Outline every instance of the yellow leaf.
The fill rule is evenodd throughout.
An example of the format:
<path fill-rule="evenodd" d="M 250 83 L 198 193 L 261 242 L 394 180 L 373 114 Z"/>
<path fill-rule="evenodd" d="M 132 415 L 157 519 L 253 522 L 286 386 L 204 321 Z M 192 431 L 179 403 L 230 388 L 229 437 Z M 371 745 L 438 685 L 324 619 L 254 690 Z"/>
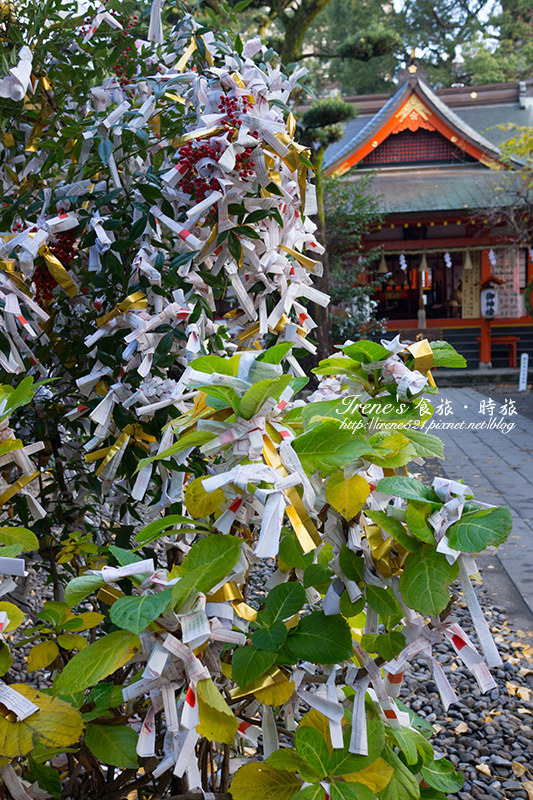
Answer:
<path fill-rule="evenodd" d="M 263 763 L 254 762 L 246 764 L 237 771 L 230 786 L 230 791 L 234 800 L 289 800 L 302 786 L 301 780 L 293 773 L 284 770 L 280 770 Z"/>
<path fill-rule="evenodd" d="M 525 789 L 528 794 L 528 796 L 529 800 L 533 800 L 533 781 L 531 780 L 527 780 L 522 783 L 523 788 Z"/>
<path fill-rule="evenodd" d="M 104 619 L 104 615 L 97 612 L 84 612 L 75 618 L 83 620 L 83 627 L 80 627 L 79 630 L 86 630 L 94 627 L 100 623 Z"/>
<path fill-rule="evenodd" d="M 88 643 L 86 638 L 80 634 L 71 634 L 67 633 L 58 635 L 57 640 L 58 644 L 63 648 L 67 650 L 75 650 L 73 649 L 81 650 L 87 647 Z"/>
<path fill-rule="evenodd" d="M 460 734 L 465 733 L 468 731 L 468 726 L 466 722 L 462 721 L 454 729 L 456 734 Z"/>
<path fill-rule="evenodd" d="M 185 493 L 185 504 L 191 516 L 196 519 L 197 518 L 208 516 L 219 508 L 224 501 L 224 493 L 222 489 L 218 489 L 210 493 L 206 492 L 202 483 L 203 478 L 199 478 L 192 481 L 188 486 Z"/>
<path fill-rule="evenodd" d="M 517 690 L 517 694 L 520 699 L 529 702 L 532 693 L 530 688 L 524 687 L 519 687 Z"/>
<path fill-rule="evenodd" d="M 200 735 L 208 739 L 223 743 L 232 744 L 238 728 L 239 722 L 211 679 L 198 680 L 196 689 L 200 722 L 196 729 Z"/>
<path fill-rule="evenodd" d="M 476 765 L 476 769 L 480 772 L 488 776 L 491 776 L 491 771 L 487 763 L 484 763 Z"/>
<path fill-rule="evenodd" d="M 325 492 L 327 502 L 346 519 L 350 520 L 360 512 L 363 505 L 370 493 L 370 487 L 367 481 L 359 475 L 346 479 L 342 470 L 330 477 L 327 483 Z"/>
<path fill-rule="evenodd" d="M 48 640 L 49 641 L 42 642 L 33 646 L 28 656 L 27 667 L 28 672 L 30 672 L 47 667 L 55 660 L 59 653 L 58 645 L 54 641 Z"/>
<path fill-rule="evenodd" d="M 515 777 L 519 777 L 523 775 L 527 770 L 526 769 L 521 763 L 514 761 L 512 763 L 512 771 Z"/>
<path fill-rule="evenodd" d="M 7 758 L 15 758 L 27 755 L 38 744 L 52 748 L 66 747 L 77 742 L 83 732 L 84 722 L 78 711 L 62 700 L 39 692 L 34 688 L 24 684 L 11 684 L 10 688 L 18 692 L 39 707 L 39 711 L 21 721 L 12 722 L 5 718 L 0 716 L 0 753 Z"/>
<path fill-rule="evenodd" d="M 382 758 L 379 757 L 375 761 L 370 764 L 361 771 L 343 776 L 344 780 L 362 783 L 366 785 L 375 793 L 381 792 L 388 784 L 395 770 Z"/>
<path fill-rule="evenodd" d="M 279 706 L 284 704 L 291 698 L 294 693 L 296 688 L 294 682 L 289 680 L 283 675 L 283 679 L 276 683 L 258 690 L 254 691 L 254 695 L 257 700 L 265 705 L 274 706 Z"/>
<path fill-rule="evenodd" d="M 13 603 L 5 601 L 0 601 L 0 612 L 6 612 L 9 619 L 9 625 L 5 628 L 3 632 L 9 632 L 15 630 L 23 621 L 25 615 L 21 609 Z"/>

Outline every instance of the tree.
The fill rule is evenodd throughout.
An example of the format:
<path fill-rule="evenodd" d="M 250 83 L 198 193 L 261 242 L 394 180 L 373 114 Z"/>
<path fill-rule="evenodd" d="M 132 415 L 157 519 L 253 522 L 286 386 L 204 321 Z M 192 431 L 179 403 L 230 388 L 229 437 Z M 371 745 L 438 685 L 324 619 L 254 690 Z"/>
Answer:
<path fill-rule="evenodd" d="M 355 115 L 353 107 L 337 96 L 313 102 L 308 110 L 299 115 L 297 129 L 302 140 L 307 143 L 311 151 L 311 161 L 315 174 L 315 182 L 317 205 L 316 214 L 321 239 L 327 242 L 327 227 L 324 190 L 323 159 L 328 146 L 342 138 L 344 123 Z M 318 326 L 317 334 L 320 357 L 325 358 L 330 353 L 332 344 L 330 315 L 327 308 L 318 306 L 316 310 Z M 329 293 L 331 289 L 331 281 L 329 261 L 329 252 L 327 247 L 322 257 L 322 274 L 318 277 L 317 284 L 323 292 Z"/>
<path fill-rule="evenodd" d="M 111 3 L 83 21 L 62 0 L 26 1 L 2 21 L 8 69 L 0 79 L 3 189 L 0 281 L 2 296 L 0 420 L 1 493 L 0 564 L 6 575 L 24 576 L 24 555 L 40 550 L 46 562 L 33 560 L 54 588 L 54 598 L 32 610 L 16 644 L 30 645 L 25 671 L 41 676 L 40 690 L 10 673 L 12 634 L 24 622 L 9 581 L 2 583 L 0 669 L 0 730 L 2 799 L 44 792 L 68 800 L 119 800 L 135 792 L 148 800 L 203 790 L 247 800 L 252 790 L 274 799 L 322 797 L 326 780 L 333 798 L 421 796 L 421 778 L 438 794 L 460 790 L 462 778 L 416 729 L 422 723 L 394 700 L 404 660 L 444 636 L 468 664 L 479 667 L 481 657 L 460 628 L 446 620 L 453 604 L 450 585 L 459 577 L 470 600 L 488 663 L 499 664 L 496 650 L 477 613 L 465 555 L 505 541 L 512 519 L 507 508 L 484 509 L 464 485 L 437 478 L 431 488 L 407 473 L 409 462 L 429 454 L 442 458 L 442 443 L 419 427 L 431 417 L 429 367 L 464 365 L 464 359 L 445 343 L 353 342 L 314 371 L 325 378 L 318 401 L 294 399 L 307 382 L 300 363 L 314 325 L 308 303 L 328 301 L 312 284 L 321 248 L 307 214 L 309 158 L 282 111 L 297 77 L 281 71 L 265 46 L 201 27 L 188 15 L 167 31 L 154 4 L 150 15 L 135 19 L 135 5 Z M 251 606 L 250 575 L 267 558 L 277 563 L 261 608 Z M 250 760 L 230 779 L 230 762 L 243 737 L 251 744 L 260 734 L 264 762 Z M 295 695 L 314 710 L 298 719 Z M 280 726 L 292 743 L 279 748 Z"/>
<path fill-rule="evenodd" d="M 376 319 L 377 302 L 372 297 L 380 283 L 370 278 L 369 269 L 380 253 L 375 251 L 365 252 L 363 245 L 363 239 L 370 229 L 383 218 L 377 199 L 372 195 L 372 176 L 366 176 L 349 182 L 330 175 L 326 181 L 325 191 L 326 243 L 330 268 L 330 288 L 332 311 L 330 315 L 333 341 L 338 342 L 366 337 L 377 332 L 384 333 L 384 321 Z"/>
<path fill-rule="evenodd" d="M 464 3 L 457 0 L 407 0 L 398 12 L 391 4 L 371 0 L 361 3 L 350 0 L 333 0 L 316 19 L 308 34 L 309 49 L 321 54 L 321 61 L 309 57 L 311 86 L 319 93 L 331 91 L 332 85 L 343 94 L 370 93 L 392 90 L 394 86 L 393 79 L 409 60 L 412 49 L 416 47 L 420 68 L 427 72 L 429 82 L 438 88 L 455 84 L 467 85 L 524 79 L 531 74 L 533 35 L 531 10 L 529 0 L 509 0 L 503 3 L 486 0 Z M 390 38 L 391 47 L 381 54 L 378 47 L 369 61 L 360 64 L 357 71 L 345 57 L 344 40 L 356 42 L 363 32 L 384 28 Z M 338 25 L 338 19 L 343 19 L 343 26 Z"/>

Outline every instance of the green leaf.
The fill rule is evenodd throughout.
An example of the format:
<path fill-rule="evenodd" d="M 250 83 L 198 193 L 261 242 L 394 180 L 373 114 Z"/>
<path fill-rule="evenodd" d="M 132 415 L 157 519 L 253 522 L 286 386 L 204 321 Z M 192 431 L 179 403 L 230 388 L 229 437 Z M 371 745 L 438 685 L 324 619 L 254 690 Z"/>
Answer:
<path fill-rule="evenodd" d="M 305 430 L 317 424 L 321 424 L 324 419 L 331 419 L 337 421 L 342 420 L 346 418 L 346 409 L 338 399 L 322 401 L 312 403 L 307 403 L 302 410 L 302 418 Z M 356 419 L 362 423 L 364 419 L 356 412 L 351 412 L 349 416 L 350 420 Z"/>
<path fill-rule="evenodd" d="M 315 611 L 301 619 L 297 627 L 289 632 L 286 647 L 291 654 L 297 658 L 319 664 L 332 664 L 350 658 L 353 653 L 351 634 L 350 628 L 341 615 L 333 615 L 327 616 L 321 611 Z"/>
<path fill-rule="evenodd" d="M 85 744 L 97 759 L 102 763 L 118 767 L 122 769 L 138 769 L 138 764 L 136 750 L 138 735 L 133 729 L 125 725 L 111 725 L 88 723 L 85 734 Z"/>
<path fill-rule="evenodd" d="M 58 694 L 70 694 L 84 689 L 100 681 L 128 662 L 138 649 L 139 645 L 138 637 L 126 631 L 120 630 L 108 634 L 97 640 L 72 658 L 57 677 L 54 684 L 54 691 Z"/>
<path fill-rule="evenodd" d="M 427 458 L 436 457 L 444 460 L 444 446 L 442 441 L 439 437 L 432 434 L 425 433 L 422 431 L 410 428 L 404 428 L 402 432 L 407 438 L 411 440 L 415 447 L 417 456 Z"/>
<path fill-rule="evenodd" d="M 437 340 L 430 343 L 430 346 L 433 353 L 433 363 L 432 367 L 442 366 L 450 368 L 462 368 L 468 366 L 465 358 L 456 351 L 453 346 L 442 340 Z"/>
<path fill-rule="evenodd" d="M 361 580 L 363 576 L 364 560 L 362 556 L 350 550 L 347 546 L 343 544 L 339 553 L 339 563 L 342 571 L 346 578 L 350 580 L 357 581 Z"/>
<path fill-rule="evenodd" d="M 278 564 L 283 571 L 287 571 L 285 567 L 305 570 L 313 561 L 313 552 L 304 554 L 295 534 L 291 532 L 284 534 L 280 542 L 278 557 Z"/>
<path fill-rule="evenodd" d="M 346 355 L 355 360 L 364 363 L 368 363 L 385 360 L 391 356 L 391 351 L 376 342 L 366 340 L 362 340 L 353 344 L 345 345 L 341 348 Z"/>
<path fill-rule="evenodd" d="M 399 587 L 405 602 L 409 607 L 425 615 L 434 616 L 443 611 L 449 600 L 449 592 L 448 588 L 451 582 L 457 578 L 459 569 L 457 564 L 450 565 L 445 555 L 436 552 L 433 546 L 425 544 L 415 553 L 409 553 L 404 563 L 404 570 L 400 578 Z"/>
<path fill-rule="evenodd" d="M 336 776 L 351 776 L 345 780 L 351 780 L 354 775 L 370 766 L 381 755 L 385 741 L 385 725 L 378 719 L 367 719 L 367 729 L 368 755 L 364 756 L 350 753 L 347 746 L 349 733 L 345 734 L 345 748 L 342 750 L 333 750 L 330 757 L 329 770 L 331 775 Z"/>
<path fill-rule="evenodd" d="M 383 615 L 395 616 L 397 614 L 402 612 L 392 590 L 368 584 L 365 588 L 366 599 L 368 603 L 378 614 Z"/>
<path fill-rule="evenodd" d="M 212 373 L 217 373 L 236 377 L 238 373 L 239 365 L 241 354 L 228 357 L 224 357 L 213 355 L 201 356 L 193 360 L 190 365 L 193 369 L 201 372 Z"/>
<path fill-rule="evenodd" d="M 262 650 L 253 645 L 244 645 L 246 646 L 237 648 L 234 652 L 232 660 L 232 678 L 239 686 L 244 687 L 251 683 L 264 674 L 274 663 L 276 659 L 276 652 L 267 650 Z"/>
<path fill-rule="evenodd" d="M 433 788 L 443 792 L 455 792 L 461 789 L 464 781 L 463 775 L 456 771 L 452 763 L 446 759 L 443 758 L 427 764 L 422 767 L 421 772 L 427 784 Z"/>
<path fill-rule="evenodd" d="M 199 384 L 195 387 L 207 394 L 206 402 L 209 406 L 209 398 L 215 398 L 224 402 L 228 406 L 237 414 L 239 413 L 239 406 L 241 398 L 233 387 L 216 384 L 207 385 Z M 191 388 L 195 388 L 194 383 Z"/>
<path fill-rule="evenodd" d="M 293 795 L 292 800 L 325 800 L 326 796 L 324 789 L 320 783 L 314 783 L 301 789 Z"/>
<path fill-rule="evenodd" d="M 185 516 L 176 514 L 164 517 L 153 522 L 141 529 L 135 536 L 136 541 L 141 545 L 145 545 L 159 538 L 163 531 L 171 527 L 182 524 L 192 525 L 197 523 Z"/>
<path fill-rule="evenodd" d="M 330 796 L 331 800 L 375 800 L 376 796 L 369 787 L 362 783 L 352 782 L 346 782 L 332 781 L 330 788 Z"/>
<path fill-rule="evenodd" d="M 365 510 L 365 515 L 382 528 L 386 534 L 393 536 L 395 540 L 401 544 L 404 548 L 410 552 L 415 552 L 419 547 L 419 542 L 408 534 L 401 521 L 389 515 L 385 512 L 378 510 Z"/>
<path fill-rule="evenodd" d="M 378 483 L 377 490 L 381 492 L 406 499 L 410 499 L 434 503 L 442 504 L 440 500 L 434 491 L 416 479 L 402 476 L 393 476 L 384 478 Z"/>
<path fill-rule="evenodd" d="M 312 782 L 316 782 L 320 780 L 321 775 L 300 756 L 297 753 L 293 748 L 283 748 L 275 751 L 264 762 L 278 769 L 285 770 L 289 772 L 297 772 L 304 781 Z"/>
<path fill-rule="evenodd" d="M 138 555 L 130 550 L 114 545 L 110 545 L 109 550 L 115 558 L 120 566 L 124 566 L 142 561 L 142 558 Z"/>
<path fill-rule="evenodd" d="M 58 770 L 52 767 L 37 762 L 30 758 L 28 758 L 29 763 L 31 780 L 37 783 L 40 788 L 55 798 L 61 797 L 62 788 L 60 776 Z"/>
<path fill-rule="evenodd" d="M 318 366 L 312 370 L 313 373 L 319 375 L 344 374 L 358 374 L 360 371 L 360 362 L 350 358 L 338 357 L 332 357 L 321 360 Z M 342 406 L 342 401 L 337 401 L 339 406 Z"/>
<path fill-rule="evenodd" d="M 294 449 L 297 453 L 305 470 L 310 473 L 318 469 L 322 475 L 328 475 L 353 462 L 363 455 L 373 453 L 373 449 L 363 437 L 347 429 L 341 429 L 338 423 L 331 421 L 327 421 L 323 424 L 315 427 L 294 439 L 292 443 Z"/>
<path fill-rule="evenodd" d="M 409 500 L 407 505 L 406 516 L 406 523 L 409 530 L 416 538 L 424 542 L 431 544 L 435 542 L 434 532 L 427 522 L 427 516 L 432 510 L 432 505 L 413 500 Z"/>
<path fill-rule="evenodd" d="M 15 409 L 28 404 L 32 399 L 36 389 L 43 383 L 33 384 L 33 377 L 24 377 L 15 388 L 9 385 L 0 385 L 0 406 L 3 410 L 0 413 L 0 419 L 2 420 L 8 417 Z"/>
<path fill-rule="evenodd" d="M 239 559 L 240 551 L 240 541 L 234 536 L 212 535 L 204 538 L 193 545 L 187 554 L 181 566 L 181 578 L 172 588 L 172 602 L 178 610 L 192 590 L 206 593 L 224 579 L 231 571 Z"/>
<path fill-rule="evenodd" d="M 326 565 L 320 564 L 312 564 L 304 570 L 303 583 L 304 588 L 323 586 L 326 592 L 333 576 L 333 575 L 330 569 Z"/>
<path fill-rule="evenodd" d="M 249 389 L 245 393 L 241 399 L 238 408 L 238 414 L 243 418 L 247 420 L 252 419 L 260 410 L 264 404 L 269 398 L 273 398 L 277 399 L 292 380 L 292 375 L 286 374 L 274 379 L 268 379 L 262 380 L 256 383 Z"/>
<path fill-rule="evenodd" d="M 109 162 L 110 157 L 113 151 L 113 147 L 112 143 L 109 138 L 105 138 L 100 140 L 98 147 L 98 154 L 105 167 Z"/>
<path fill-rule="evenodd" d="M 396 657 L 406 647 L 406 641 L 404 635 L 398 631 L 393 631 L 382 634 L 363 634 L 361 640 L 361 644 L 364 650 L 369 653 L 376 653 L 386 661 L 389 661 Z"/>
<path fill-rule="evenodd" d="M 294 742 L 296 749 L 298 755 L 302 758 L 315 770 L 320 774 L 320 778 L 325 778 L 328 772 L 330 756 L 328 746 L 321 733 L 313 727 L 305 726 L 299 726 L 296 731 L 294 737 Z"/>
<path fill-rule="evenodd" d="M 447 536 L 451 547 L 458 550 L 473 553 L 480 552 L 489 546 L 496 546 L 505 542 L 511 531 L 513 522 L 510 510 L 503 506 L 498 508 L 484 510 L 463 514 L 461 518 L 447 530 Z"/>
<path fill-rule="evenodd" d="M 230 789 L 233 800 L 289 800 L 300 789 L 302 782 L 295 774 L 285 770 L 277 769 L 265 763 L 256 762 L 246 764 L 237 771 L 231 783 Z"/>
<path fill-rule="evenodd" d="M 293 346 L 294 342 L 281 342 L 264 351 L 258 355 L 256 360 L 260 362 L 274 364 L 281 364 L 284 358 Z"/>
<path fill-rule="evenodd" d="M 399 748 L 405 757 L 407 765 L 416 765 L 420 757 L 424 765 L 425 764 L 432 761 L 434 757 L 433 748 L 426 738 L 418 732 L 405 727 L 403 727 L 399 730 L 390 729 L 390 732 L 394 737 Z"/>
<path fill-rule="evenodd" d="M 16 545 L 20 548 L 17 552 L 29 552 L 38 550 L 39 544 L 37 537 L 28 529 L 20 527 L 0 527 L 0 543 L 7 546 Z"/>
<path fill-rule="evenodd" d="M 259 649 L 265 650 L 277 653 L 283 645 L 287 637 L 287 629 L 283 622 L 279 621 L 266 628 L 255 631 L 251 638 L 253 645 Z"/>
<path fill-rule="evenodd" d="M 172 589 L 168 588 L 159 593 L 137 596 L 127 596 L 119 598 L 110 608 L 110 618 L 117 627 L 127 630 L 137 635 L 165 611 L 172 599 Z"/>
<path fill-rule="evenodd" d="M 300 611 L 306 601 L 306 594 L 304 589 L 299 582 L 288 582 L 274 587 L 270 591 L 265 600 L 265 608 L 260 613 L 259 621 L 269 626 L 286 619 Z"/>
<path fill-rule="evenodd" d="M 13 657 L 11 655 L 10 650 L 8 646 L 5 642 L 0 642 L 0 676 L 5 675 L 6 673 L 11 667 L 14 661 Z"/>
<path fill-rule="evenodd" d="M 420 786 L 416 778 L 393 750 L 387 745 L 385 745 L 383 756 L 386 761 L 393 767 L 394 771 L 393 775 L 384 790 L 380 791 L 380 800 L 404 800 L 404 798 L 420 798 Z"/>

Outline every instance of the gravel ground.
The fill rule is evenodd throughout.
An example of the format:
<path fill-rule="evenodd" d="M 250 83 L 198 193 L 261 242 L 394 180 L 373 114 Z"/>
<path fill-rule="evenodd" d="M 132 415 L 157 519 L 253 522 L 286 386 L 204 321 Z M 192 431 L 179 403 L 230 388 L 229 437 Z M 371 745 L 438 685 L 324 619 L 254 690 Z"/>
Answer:
<path fill-rule="evenodd" d="M 401 697 L 412 710 L 435 726 L 437 734 L 432 740 L 434 747 L 444 753 L 463 773 L 465 780 L 462 791 L 458 793 L 459 800 L 510 800 L 533 797 L 533 649 L 531 645 L 533 633 L 513 630 L 503 608 L 493 606 L 480 590 L 479 597 L 504 663 L 501 668 L 491 670 L 498 686 L 485 695 L 481 694 L 474 679 L 446 643 L 434 647 L 434 654 L 443 667 L 461 702 L 450 706 L 446 713 L 443 708 L 434 682 L 426 661 L 421 659 L 411 662 L 410 669 L 406 674 Z M 476 639 L 465 604 L 459 601 L 453 615 L 472 639 Z"/>

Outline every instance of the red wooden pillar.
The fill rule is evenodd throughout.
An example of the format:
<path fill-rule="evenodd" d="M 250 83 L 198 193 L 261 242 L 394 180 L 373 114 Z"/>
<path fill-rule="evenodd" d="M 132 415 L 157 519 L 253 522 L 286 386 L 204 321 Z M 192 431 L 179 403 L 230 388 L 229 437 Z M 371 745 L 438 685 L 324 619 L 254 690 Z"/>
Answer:
<path fill-rule="evenodd" d="M 491 322 L 481 316 L 480 344 L 479 357 L 479 367 L 491 367 Z M 481 251 L 481 273 L 480 277 L 481 285 L 491 275 L 491 267 L 488 249 Z"/>

